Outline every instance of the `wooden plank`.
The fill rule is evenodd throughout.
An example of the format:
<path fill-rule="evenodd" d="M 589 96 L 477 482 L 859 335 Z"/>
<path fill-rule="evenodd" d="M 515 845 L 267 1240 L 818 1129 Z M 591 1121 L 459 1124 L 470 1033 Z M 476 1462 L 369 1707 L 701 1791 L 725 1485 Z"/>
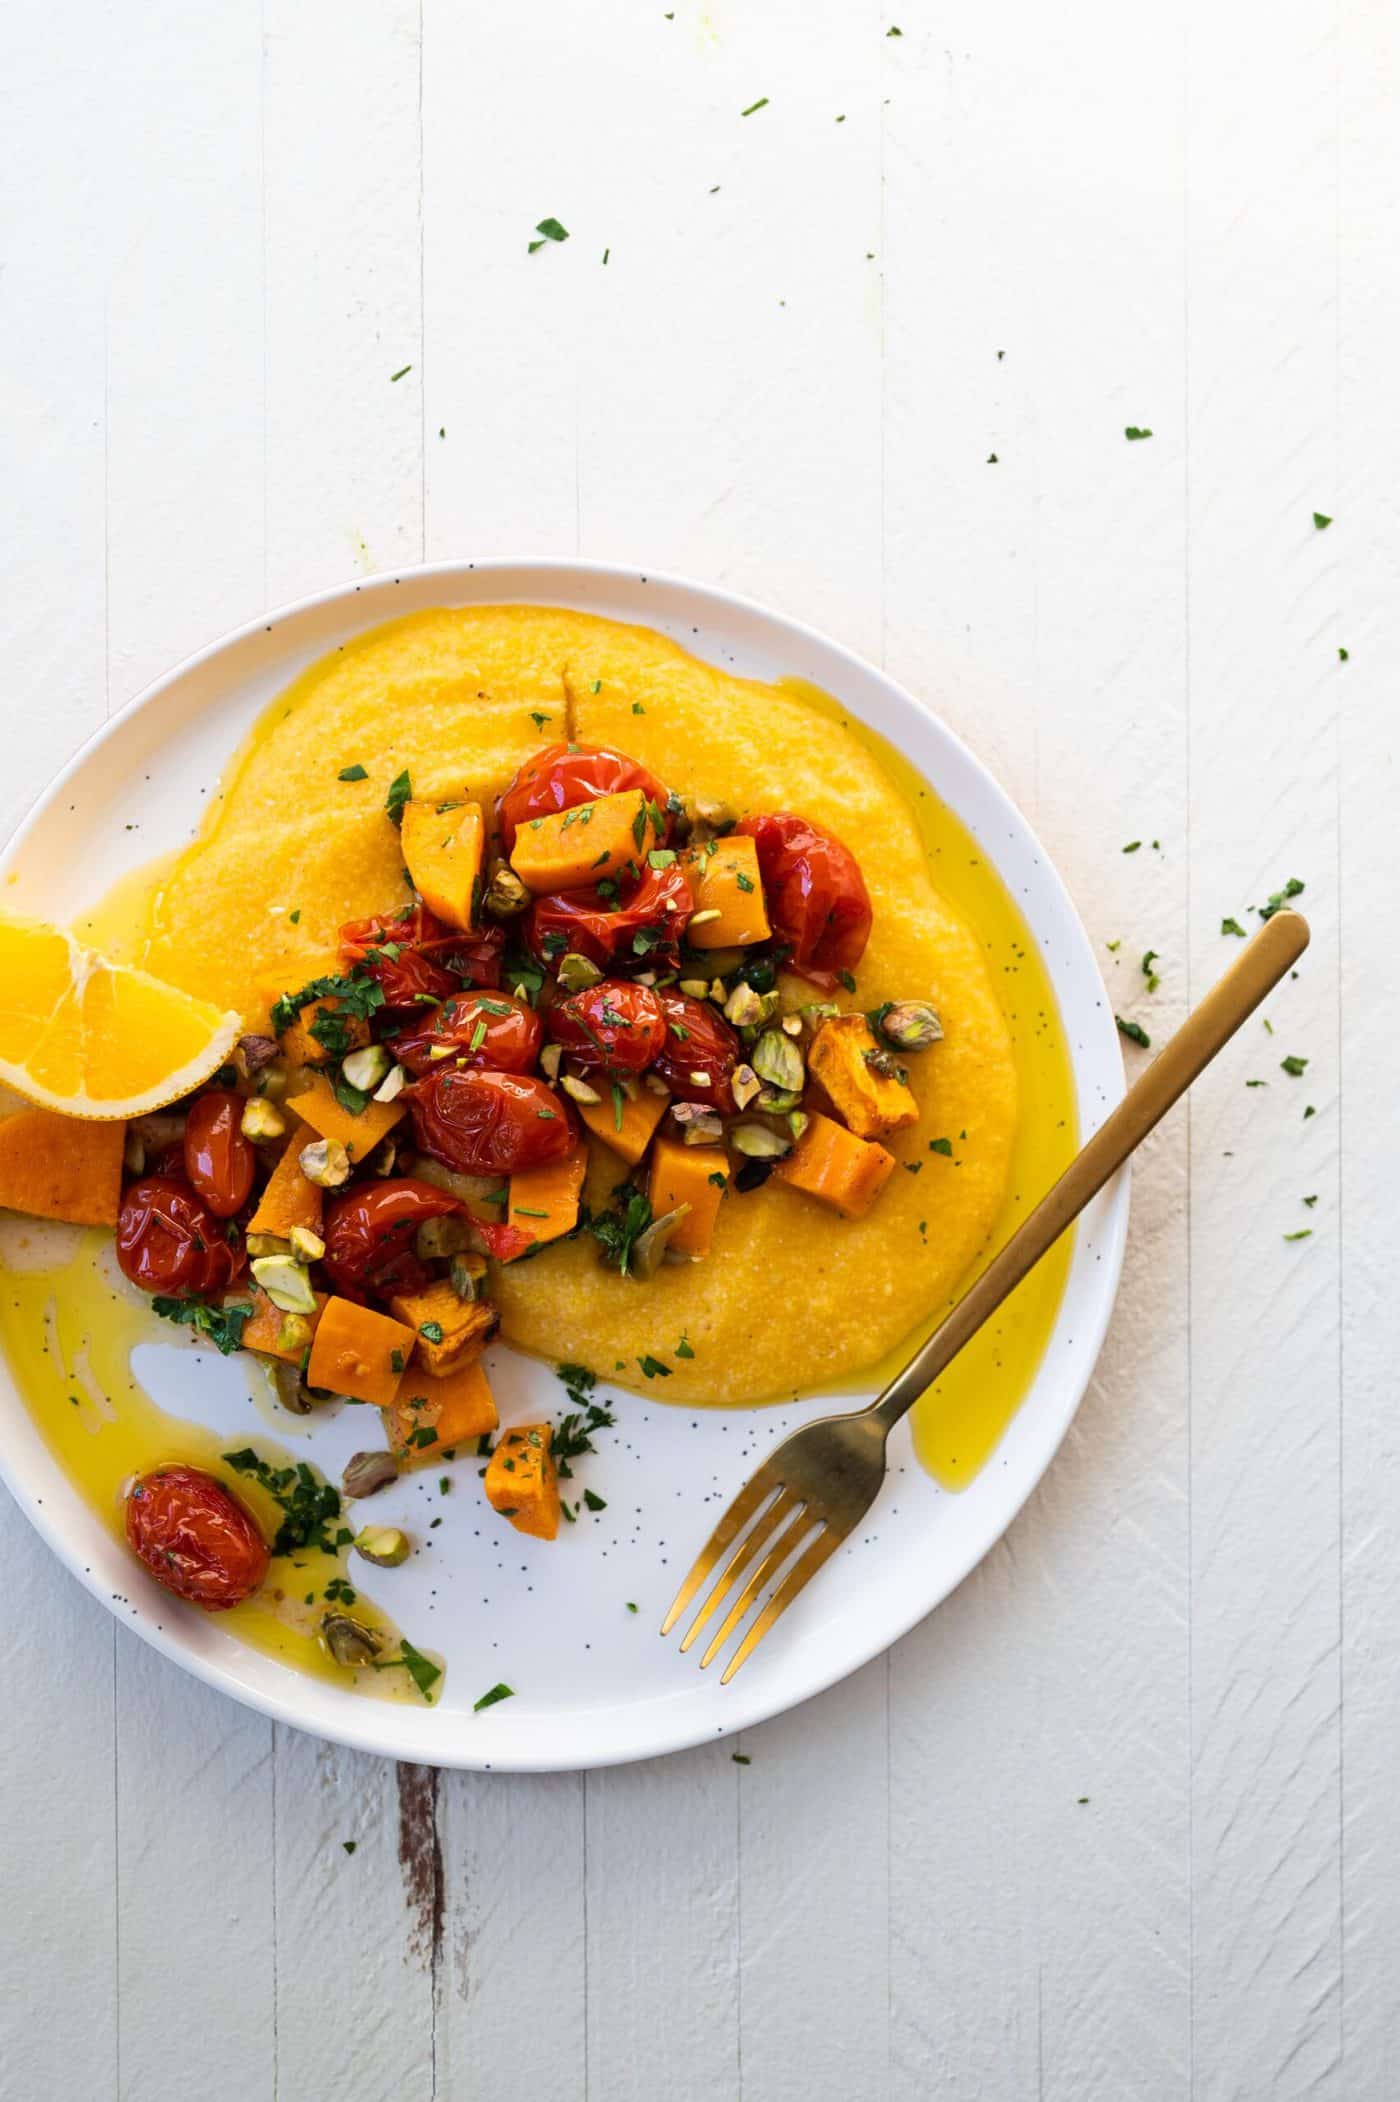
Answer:
<path fill-rule="evenodd" d="M 1115 1004 L 1164 1034 L 1186 1005 L 1183 386 L 1180 53 L 1167 39 L 1129 98 L 1113 93 L 1098 54 L 1111 26 L 1105 9 L 1031 20 L 966 8 L 907 43 L 885 121 L 887 662 L 964 732 L 1032 816 L 1088 918 Z M 1185 2094 L 1189 2064 L 1187 1744 L 1183 1708 L 1187 1607 L 1184 1131 L 1178 1114 L 1137 1167 L 1132 1243 L 1111 1341 L 1062 1454 L 1013 1531 L 958 1593 L 893 1653 L 890 1671 L 890 1854 L 894 2093 L 987 2098 Z M 1161 990 L 1148 997 L 1139 958 L 1151 946 L 1164 956 Z M 1044 181 L 1044 111 L 1055 110 L 1054 180 Z M 1127 425 L 1152 427 L 1151 441 L 1126 441 Z"/>
<path fill-rule="evenodd" d="M 80 739 L 100 724 L 105 710 L 103 495 L 103 314 L 99 271 L 106 231 L 99 160 L 71 152 L 73 136 L 102 137 L 107 98 L 104 38 L 74 34 L 73 8 L 7 12 L 0 24 L 0 130 L 26 181 L 10 186 L 4 209 L 5 407 L 7 705 L 0 824 L 7 831 Z M 117 2044 L 116 1879 L 114 1804 L 113 1625 L 99 1604 L 84 1596 L 5 1496 L 0 1503 L 0 1581 L 6 1601 L 4 1663 L 13 1703 L 10 1725 L 0 1736 L 0 1796 L 9 1807 L 5 1852 L 7 1902 L 0 1925 L 0 1965 L 9 1984 L 0 2016 L 0 2050 L 9 2084 L 22 2095 L 108 2093 Z M 74 1978 L 82 1980 L 82 2019 L 73 2021 Z"/>
<path fill-rule="evenodd" d="M 1317 531 L 1312 513 L 1336 513 L 1336 77 L 1320 56 L 1316 15 L 1302 5 L 1278 9 L 1262 42 L 1240 15 L 1198 5 L 1190 15 L 1189 227 L 1192 963 L 1199 984 L 1235 949 L 1218 931 L 1224 913 L 1257 925 L 1253 911 L 1291 875 L 1303 880 L 1314 945 L 1289 986 L 1231 1049 L 1192 1105 L 1192 1662 L 1194 2033 L 1198 2092 L 1339 2095 L 1339 1375 L 1337 1187 L 1337 556 L 1342 527 Z M 1303 1080 L 1279 1069 L 1289 1053 L 1309 1059 Z"/>
<path fill-rule="evenodd" d="M 1400 985 L 1377 960 L 1377 922 L 1394 881 L 1397 768 L 1394 664 L 1400 636 L 1394 581 L 1400 570 L 1399 445 L 1393 413 L 1381 414 L 1400 355 L 1393 261 L 1400 238 L 1400 27 L 1393 9 L 1364 0 L 1341 10 L 1339 46 L 1337 494 L 1334 622 L 1318 643 L 1335 664 L 1338 745 L 1340 1049 L 1337 1143 L 1340 1159 L 1338 1246 L 1341 1262 L 1342 1745 L 1341 1752 L 1342 2091 L 1357 2102 L 1381 2102 L 1400 2090 L 1400 1996 L 1395 1991 L 1394 1952 L 1400 1941 L 1400 1896 L 1393 1867 L 1400 1851 L 1400 1804 L 1394 1784 L 1400 1642 L 1394 1592 L 1400 1563 L 1400 1424 L 1394 1402 L 1395 1365 L 1400 1358 L 1400 1311 L 1394 1287 L 1393 1236 L 1379 1222 L 1393 1220 L 1400 1179 L 1400 1126 L 1392 1105 L 1394 1048 L 1400 1026 Z"/>
<path fill-rule="evenodd" d="M 417 2 L 292 5 L 274 0 L 266 11 L 263 110 L 266 404 L 266 600 L 273 605 L 365 570 L 420 560 L 422 547 L 419 31 Z M 279 1726 L 274 1735 L 278 2075 L 282 2091 L 351 2096 L 391 2092 L 409 2102 L 435 2093 L 434 2020 L 439 1954 L 435 1781 L 423 1771 L 345 1752 Z M 307 1961 L 318 1948 L 335 1950 L 335 1962 Z M 365 1994 L 372 1979 L 373 2017 L 366 2020 Z"/>

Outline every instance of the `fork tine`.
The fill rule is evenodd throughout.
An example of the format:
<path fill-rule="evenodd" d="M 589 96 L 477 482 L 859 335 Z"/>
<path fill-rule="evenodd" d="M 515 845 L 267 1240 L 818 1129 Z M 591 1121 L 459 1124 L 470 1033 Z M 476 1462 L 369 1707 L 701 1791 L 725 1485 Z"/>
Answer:
<path fill-rule="evenodd" d="M 745 1570 L 749 1567 L 779 1524 L 790 1518 L 802 1502 L 784 1485 L 753 1527 L 736 1547 L 680 1644 L 681 1653 L 688 1651 L 701 1631 Z"/>
<path fill-rule="evenodd" d="M 828 1525 L 815 1535 L 749 1629 L 721 1676 L 721 1685 L 727 1684 L 762 1638 L 840 1544 L 843 1537 Z"/>
<path fill-rule="evenodd" d="M 818 1514 L 804 1507 L 791 1525 L 783 1530 L 752 1573 L 739 1596 L 731 1607 L 720 1628 L 710 1641 L 700 1661 L 702 1670 L 706 1667 L 745 1616 L 762 1590 L 814 1524 L 823 1523 Z"/>
<path fill-rule="evenodd" d="M 773 1491 L 774 1483 L 763 1480 L 761 1469 L 739 1492 L 716 1525 L 679 1589 L 660 1628 L 663 1637 L 669 1633 L 726 1548 L 763 1502 Z"/>

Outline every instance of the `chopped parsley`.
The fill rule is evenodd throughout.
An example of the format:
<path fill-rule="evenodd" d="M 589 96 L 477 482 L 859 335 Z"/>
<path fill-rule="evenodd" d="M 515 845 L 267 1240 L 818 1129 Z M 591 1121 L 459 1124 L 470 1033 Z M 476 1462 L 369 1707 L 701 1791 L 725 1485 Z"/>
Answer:
<path fill-rule="evenodd" d="M 1281 1068 L 1284 1072 L 1292 1077 L 1301 1077 L 1309 1063 L 1308 1059 L 1291 1054 L 1281 1061 Z"/>
<path fill-rule="evenodd" d="M 357 763 L 339 771 L 337 778 L 342 782 L 352 783 L 368 779 L 367 771 L 364 766 Z"/>
<path fill-rule="evenodd" d="M 732 1752 L 731 1757 L 732 1762 L 738 1764 L 746 1766 L 752 1763 L 750 1755 L 739 1752 Z M 891 31 L 890 34 L 899 34 L 899 31 Z"/>
<path fill-rule="evenodd" d="M 1150 439 L 1153 435 L 1152 429 L 1146 427 L 1126 426 L 1124 433 L 1125 438 L 1130 441 L 1134 441 Z"/>
<path fill-rule="evenodd" d="M 1331 516 L 1314 511 L 1312 515 L 1315 528 L 1320 531 L 1328 528 L 1333 521 Z"/>
<path fill-rule="evenodd" d="M 680 1358 L 694 1359 L 695 1353 L 684 1333 L 675 1347 L 675 1355 Z"/>
<path fill-rule="evenodd" d="M 327 975 L 311 980 L 296 992 L 283 994 L 271 1009 L 271 1028 L 274 1035 L 280 1036 L 291 1027 L 303 1007 L 319 999 L 335 999 L 344 1014 L 366 1020 L 386 1003 L 383 989 L 368 971 L 358 964 L 347 973 Z"/>
<path fill-rule="evenodd" d="M 671 1376 L 672 1368 L 649 1353 L 636 1359 L 640 1369 L 648 1379 Z"/>
<path fill-rule="evenodd" d="M 760 98 L 740 112 L 741 117 L 746 117 L 769 105 L 769 98 L 765 96 Z"/>
<path fill-rule="evenodd" d="M 420 1325 L 419 1332 L 424 1339 L 434 1344 L 442 1343 L 444 1337 L 444 1331 L 441 1323 L 433 1320 Z"/>
<path fill-rule="evenodd" d="M 1121 849 L 1122 854 L 1130 854 L 1139 851 L 1142 844 L 1141 839 L 1125 844 Z"/>
<path fill-rule="evenodd" d="M 537 223 L 536 234 L 540 237 L 528 243 L 528 252 L 532 254 L 549 242 L 561 243 L 568 240 L 569 234 L 557 218 L 548 217 Z"/>
<path fill-rule="evenodd" d="M 222 1355 L 228 1355 L 241 1347 L 244 1327 L 254 1312 L 250 1304 L 216 1306 L 199 1299 L 157 1295 L 150 1302 L 156 1314 L 177 1324 L 189 1326 L 199 1335 L 208 1339 Z"/>
<path fill-rule="evenodd" d="M 1115 1013 L 1115 1022 L 1119 1031 L 1124 1037 L 1143 1048 L 1150 1047 L 1150 1037 L 1141 1024 L 1132 1020 L 1127 1020 Z"/>
<path fill-rule="evenodd" d="M 285 1515 L 272 1545 L 272 1553 L 279 1555 L 307 1548 L 333 1553 L 351 1541 L 352 1535 L 343 1525 L 330 1532 L 331 1523 L 340 1517 L 342 1507 L 339 1492 L 304 1462 L 280 1468 L 273 1467 L 249 1447 L 222 1455 L 224 1462 L 238 1473 L 254 1480 L 279 1506 Z"/>
<path fill-rule="evenodd" d="M 1230 935 L 1242 938 L 1246 937 L 1246 930 L 1234 917 L 1224 917 L 1221 922 L 1220 930 L 1221 936 Z"/>
<path fill-rule="evenodd" d="M 1264 908 L 1256 908 L 1261 920 L 1268 920 L 1287 905 L 1289 901 L 1303 892 L 1306 885 L 1298 879 L 1290 877 L 1280 891 L 1271 894 Z"/>
<path fill-rule="evenodd" d="M 606 1501 L 600 1497 L 591 1489 L 585 1488 L 583 1495 L 584 1504 L 591 1512 L 600 1512 L 607 1508 Z"/>
<path fill-rule="evenodd" d="M 856 990 L 856 981 L 854 976 L 849 970 L 844 969 L 837 971 L 838 980 L 849 994 L 854 994 Z"/>
<path fill-rule="evenodd" d="M 401 826 L 404 807 L 412 800 L 413 793 L 409 771 L 405 769 L 396 776 L 388 789 L 385 806 L 387 816 L 394 825 Z"/>
<path fill-rule="evenodd" d="M 553 718 L 547 713 L 532 710 L 530 712 L 531 718 L 537 729 L 541 730 Z"/>
<path fill-rule="evenodd" d="M 497 1683 L 473 1703 L 473 1712 L 479 1712 L 514 1696 L 514 1689 L 502 1681 Z"/>
<path fill-rule="evenodd" d="M 652 1221 L 651 1204 L 644 1193 L 624 1183 L 614 1193 L 615 1203 L 608 1211 L 587 1216 L 583 1225 L 600 1243 L 604 1261 L 625 1276 L 631 1274 L 631 1261 L 636 1242 Z"/>
<path fill-rule="evenodd" d="M 1293 1242 L 1312 1237 L 1313 1229 L 1301 1229 L 1283 1234 L 1283 1239 L 1287 1242 Z"/>
<path fill-rule="evenodd" d="M 755 887 L 751 878 L 741 871 L 736 871 L 736 884 L 740 891 L 746 893 L 752 893 Z"/>
<path fill-rule="evenodd" d="M 951 1138 L 939 1137 L 929 1143 L 929 1151 L 947 1157 L 951 1157 L 953 1150 Z"/>
<path fill-rule="evenodd" d="M 1153 963 L 1158 959 L 1159 953 L 1154 950 L 1149 950 L 1143 955 L 1141 968 L 1146 981 L 1146 990 L 1150 993 L 1157 991 L 1160 982 L 1160 977 L 1152 968 Z"/>
<path fill-rule="evenodd" d="M 400 380 L 412 370 L 412 364 L 404 366 L 390 376 L 390 384 L 395 383 Z"/>

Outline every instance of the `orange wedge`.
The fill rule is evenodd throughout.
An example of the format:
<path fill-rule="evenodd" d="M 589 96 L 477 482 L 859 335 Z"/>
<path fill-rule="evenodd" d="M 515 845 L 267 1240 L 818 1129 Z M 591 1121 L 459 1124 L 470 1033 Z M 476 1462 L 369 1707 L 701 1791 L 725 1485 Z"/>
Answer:
<path fill-rule="evenodd" d="M 98 1120 L 130 1118 L 153 1111 L 191 1091 L 222 1065 L 241 1031 L 242 1020 L 141 971 L 109 962 L 64 931 L 37 921 L 0 917 L 0 1079 L 36 1104 L 68 1116 Z"/>

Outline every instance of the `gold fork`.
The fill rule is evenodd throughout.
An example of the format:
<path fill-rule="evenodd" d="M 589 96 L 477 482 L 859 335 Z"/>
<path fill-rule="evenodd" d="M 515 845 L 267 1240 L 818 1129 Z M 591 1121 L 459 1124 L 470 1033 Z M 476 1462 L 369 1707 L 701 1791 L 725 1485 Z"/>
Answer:
<path fill-rule="evenodd" d="M 728 1507 L 681 1586 L 659 1630 L 666 1637 L 731 1547 L 717 1580 L 679 1645 L 685 1652 L 745 1578 L 700 1659 L 702 1670 L 719 1653 L 775 1578 L 777 1583 L 721 1674 L 726 1685 L 769 1630 L 870 1509 L 884 1483 L 888 1433 L 1160 1121 L 1306 948 L 1310 931 L 1301 914 L 1279 910 L 1258 930 L 1232 967 L 1199 1004 L 957 1305 L 878 1398 L 863 1410 L 811 1421 L 778 1445 Z"/>

